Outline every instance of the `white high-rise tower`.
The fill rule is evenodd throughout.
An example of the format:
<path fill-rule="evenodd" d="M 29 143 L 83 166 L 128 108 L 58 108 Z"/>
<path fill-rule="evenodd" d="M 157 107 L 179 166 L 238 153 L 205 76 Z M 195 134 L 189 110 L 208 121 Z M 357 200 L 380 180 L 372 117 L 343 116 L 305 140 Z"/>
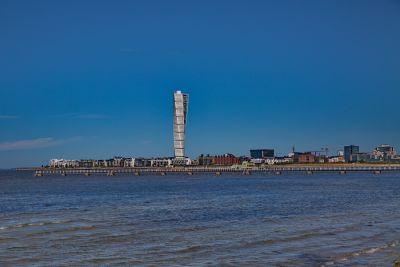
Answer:
<path fill-rule="evenodd" d="M 176 91 L 174 94 L 174 123 L 173 127 L 174 135 L 174 155 L 176 159 L 185 159 L 185 132 L 187 120 L 188 104 L 189 96 L 186 94 L 184 94 L 180 91 Z"/>

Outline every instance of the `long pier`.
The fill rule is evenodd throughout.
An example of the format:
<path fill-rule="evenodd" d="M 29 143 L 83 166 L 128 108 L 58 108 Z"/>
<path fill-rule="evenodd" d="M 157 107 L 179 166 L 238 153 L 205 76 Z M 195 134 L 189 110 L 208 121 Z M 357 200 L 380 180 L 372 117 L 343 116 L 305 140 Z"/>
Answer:
<path fill-rule="evenodd" d="M 341 174 L 345 174 L 349 172 L 370 172 L 375 174 L 379 174 L 383 172 L 391 172 L 400 171 L 400 165 L 389 165 L 367 166 L 353 166 L 348 166 L 282 166 L 280 167 L 276 166 L 265 168 L 242 168 L 220 167 L 174 167 L 170 168 L 166 167 L 162 168 L 149 167 L 145 168 L 114 167 L 102 168 L 20 168 L 16 171 L 26 171 L 33 172 L 35 176 L 54 175 L 60 175 L 64 176 L 71 175 L 84 175 L 88 176 L 93 175 L 101 175 L 114 176 L 120 174 L 132 174 L 138 176 L 145 174 L 154 174 L 164 176 L 168 174 L 180 174 L 193 175 L 199 173 L 208 173 L 218 175 L 225 173 L 233 173 L 245 175 L 258 174 L 274 174 L 278 175 L 283 173 L 294 172 L 302 172 L 307 174 L 311 174 L 315 172 L 336 172 Z"/>

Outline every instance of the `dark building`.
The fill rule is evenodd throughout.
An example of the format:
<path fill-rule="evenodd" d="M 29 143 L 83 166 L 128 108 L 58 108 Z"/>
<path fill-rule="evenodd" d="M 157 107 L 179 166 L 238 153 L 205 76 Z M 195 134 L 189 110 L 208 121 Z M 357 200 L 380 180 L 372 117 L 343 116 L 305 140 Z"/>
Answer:
<path fill-rule="evenodd" d="M 135 158 L 135 162 L 134 163 L 135 167 L 151 167 L 151 159 L 141 158 Z"/>
<path fill-rule="evenodd" d="M 251 148 L 250 153 L 251 158 L 255 159 L 259 159 L 272 158 L 274 157 L 274 149 L 252 149 Z"/>
<path fill-rule="evenodd" d="M 198 160 L 198 164 L 201 166 L 208 166 L 213 165 L 213 157 L 209 155 L 203 155 L 203 154 L 199 156 Z"/>
<path fill-rule="evenodd" d="M 345 162 L 352 162 L 352 155 L 360 153 L 359 152 L 359 146 L 355 145 L 344 146 L 344 154 Z"/>

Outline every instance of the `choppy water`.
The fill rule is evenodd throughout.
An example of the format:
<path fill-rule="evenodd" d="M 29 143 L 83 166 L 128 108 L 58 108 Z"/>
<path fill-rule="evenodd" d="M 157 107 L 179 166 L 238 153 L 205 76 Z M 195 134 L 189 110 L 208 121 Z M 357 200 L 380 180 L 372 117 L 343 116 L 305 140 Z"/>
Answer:
<path fill-rule="evenodd" d="M 155 176 L 119 176 L 113 177 L 97 176 L 48 176 L 36 178 L 30 173 L 19 173 L 3 170 L 0 174 L 0 266 L 157 266 L 216 266 L 391 266 L 395 260 L 400 258 L 400 173 L 388 173 L 380 175 L 357 173 L 344 175 L 332 174 L 319 174 L 307 175 L 299 174 L 242 176 L 238 175 L 224 175 L 217 177 L 210 175 L 187 176 L 183 175 Z"/>

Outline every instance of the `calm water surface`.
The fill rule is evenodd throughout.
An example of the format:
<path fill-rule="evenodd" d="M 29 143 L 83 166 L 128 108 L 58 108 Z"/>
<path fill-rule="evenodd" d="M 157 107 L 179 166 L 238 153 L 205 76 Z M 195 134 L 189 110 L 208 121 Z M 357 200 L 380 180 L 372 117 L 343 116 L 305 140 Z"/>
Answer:
<path fill-rule="evenodd" d="M 0 171 L 0 266 L 235 266 L 391 266 L 395 260 L 400 258 L 400 173 L 387 173 L 380 175 L 357 173 L 342 175 L 331 173 L 307 175 L 300 174 L 240 176 L 227 174 L 217 177 L 210 175 L 187 176 L 183 175 L 155 176 L 117 176 L 113 177 L 99 176 L 48 176 L 36 178 L 30 173 L 18 173 L 11 171 Z"/>

